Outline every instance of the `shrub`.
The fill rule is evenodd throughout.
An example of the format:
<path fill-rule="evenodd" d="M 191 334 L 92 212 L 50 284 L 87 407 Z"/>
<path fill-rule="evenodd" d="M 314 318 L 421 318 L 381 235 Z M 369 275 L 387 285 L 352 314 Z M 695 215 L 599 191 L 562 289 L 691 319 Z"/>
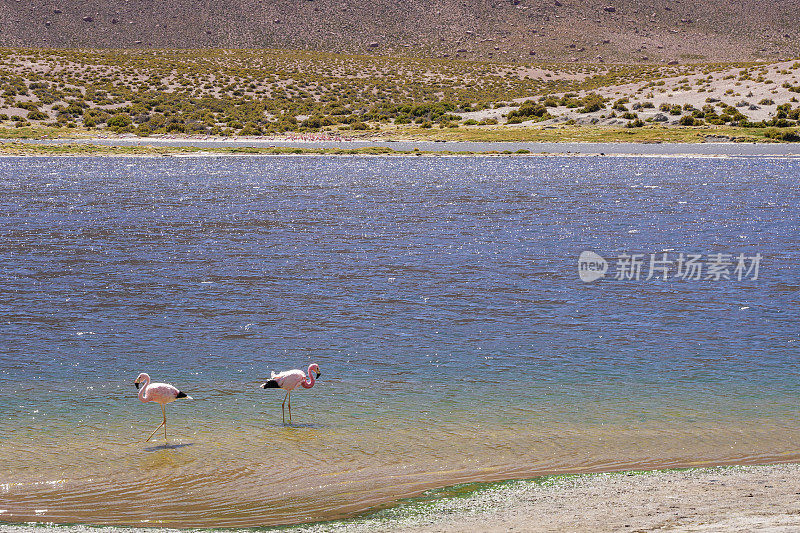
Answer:
<path fill-rule="evenodd" d="M 588 95 L 582 99 L 583 108 L 578 111 L 584 113 L 588 113 L 598 111 L 605 107 L 605 99 L 599 95 L 593 93 Z"/>
<path fill-rule="evenodd" d="M 525 102 L 517 109 L 508 113 L 508 118 L 511 119 L 518 117 L 536 117 L 540 118 L 547 114 L 547 108 L 543 105 L 529 100 Z M 519 121 L 514 123 L 522 122 L 522 120 Z"/>
<path fill-rule="evenodd" d="M 775 127 L 783 128 L 791 126 L 791 122 L 785 118 L 782 117 L 780 118 L 775 117 L 768 124 Z"/>
<path fill-rule="evenodd" d="M 241 129 L 240 134 L 242 135 L 255 136 L 259 136 L 263 134 L 262 130 L 256 123 L 250 122 Z"/>
<path fill-rule="evenodd" d="M 764 133 L 765 137 L 777 140 L 789 142 L 800 142 L 800 132 L 796 130 L 786 130 L 782 131 L 776 128 L 768 128 Z"/>
<path fill-rule="evenodd" d="M 777 110 L 776 118 L 786 118 L 791 110 L 791 104 L 785 103 L 787 104 L 778 105 Z"/>
<path fill-rule="evenodd" d="M 122 128 L 128 126 L 132 124 L 132 120 L 130 116 L 126 113 L 121 113 L 109 118 L 106 122 L 109 127 Z"/>
<path fill-rule="evenodd" d="M 322 117 L 317 116 L 313 116 L 308 118 L 301 123 L 301 127 L 304 127 L 313 129 L 317 129 L 323 126 L 323 122 Z"/>
<path fill-rule="evenodd" d="M 48 115 L 38 110 L 32 110 L 27 114 L 27 118 L 30 120 L 46 120 L 48 117 Z"/>

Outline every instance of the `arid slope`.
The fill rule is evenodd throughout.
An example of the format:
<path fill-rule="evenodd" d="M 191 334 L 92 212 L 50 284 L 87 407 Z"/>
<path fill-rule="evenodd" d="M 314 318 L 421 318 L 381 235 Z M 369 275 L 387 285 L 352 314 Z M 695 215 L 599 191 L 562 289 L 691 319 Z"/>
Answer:
<path fill-rule="evenodd" d="M 595 62 L 736 61 L 771 60 L 800 57 L 800 0 L 694 0 L 207 0 L 203 1 L 109 0 L 11 0 L 0 3 L 0 47 L 170 48 L 281 48 L 333 52 L 476 59 Z"/>

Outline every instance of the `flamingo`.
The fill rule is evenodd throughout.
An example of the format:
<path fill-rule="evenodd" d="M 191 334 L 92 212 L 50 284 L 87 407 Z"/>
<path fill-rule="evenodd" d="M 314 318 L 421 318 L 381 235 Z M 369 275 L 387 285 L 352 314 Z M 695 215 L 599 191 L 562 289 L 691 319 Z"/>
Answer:
<path fill-rule="evenodd" d="M 151 377 L 146 373 L 140 373 L 134 383 L 136 388 L 139 389 L 141 383 L 142 385 L 137 397 L 143 402 L 157 402 L 162 406 L 163 422 L 154 430 L 145 442 L 148 442 L 163 424 L 165 441 L 167 440 L 166 425 L 165 404 L 169 403 L 178 398 L 186 398 L 191 400 L 192 398 L 172 385 L 158 382 L 151 383 Z"/>
<path fill-rule="evenodd" d="M 315 381 L 314 372 L 317 378 L 321 377 L 321 373 L 318 364 L 314 363 L 308 366 L 308 377 L 301 369 L 296 369 L 285 371 L 279 373 L 271 372 L 271 379 L 261 385 L 262 389 L 275 388 L 280 388 L 287 391 L 282 404 L 282 410 L 283 422 L 285 425 L 285 406 L 288 398 L 289 415 L 291 424 L 291 405 L 290 394 L 299 384 L 304 388 L 313 388 Z"/>

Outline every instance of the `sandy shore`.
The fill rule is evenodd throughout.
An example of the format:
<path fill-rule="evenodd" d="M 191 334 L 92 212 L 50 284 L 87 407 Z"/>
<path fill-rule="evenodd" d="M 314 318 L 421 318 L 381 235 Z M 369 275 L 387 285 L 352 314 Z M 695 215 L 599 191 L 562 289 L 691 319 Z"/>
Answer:
<path fill-rule="evenodd" d="M 731 531 L 800 531 L 800 464 L 766 466 L 701 469 L 644 473 L 618 473 L 550 478 L 539 482 L 523 481 L 494 485 L 463 498 L 454 498 L 388 511 L 383 515 L 347 524 L 322 525 L 302 530 L 318 532 L 345 531 L 349 533 L 375 531 L 461 532 L 466 531 L 494 532 L 519 531 L 535 532 L 668 531 Z"/>
<path fill-rule="evenodd" d="M 283 531 L 318 533 L 415 532 L 589 532 L 648 531 L 713 532 L 800 532 L 800 464 L 760 466 L 707 468 L 687 470 L 564 476 L 484 485 L 457 496 L 458 490 L 450 490 L 444 498 L 423 498 L 361 518 L 292 528 Z M 44 531 L 68 531 L 72 533 L 129 533 L 133 531 L 161 532 L 176 531 L 161 529 L 101 528 L 78 526 L 6 526 L 1 529 L 9 533 L 40 533 Z"/>

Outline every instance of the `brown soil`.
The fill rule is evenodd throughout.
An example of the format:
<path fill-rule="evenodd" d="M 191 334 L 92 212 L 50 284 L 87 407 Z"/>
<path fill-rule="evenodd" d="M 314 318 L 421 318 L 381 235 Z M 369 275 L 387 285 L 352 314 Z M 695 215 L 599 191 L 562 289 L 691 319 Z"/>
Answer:
<path fill-rule="evenodd" d="M 775 60 L 800 56 L 800 0 L 744 0 L 733 2 L 726 0 L 588 0 L 403 0 L 280 0 L 136 1 L 88 0 L 80 2 L 61 0 L 29 0 L 0 2 L 0 46 L 19 47 L 180 48 L 280 48 L 336 52 L 500 60 L 603 62 L 728 61 Z"/>

